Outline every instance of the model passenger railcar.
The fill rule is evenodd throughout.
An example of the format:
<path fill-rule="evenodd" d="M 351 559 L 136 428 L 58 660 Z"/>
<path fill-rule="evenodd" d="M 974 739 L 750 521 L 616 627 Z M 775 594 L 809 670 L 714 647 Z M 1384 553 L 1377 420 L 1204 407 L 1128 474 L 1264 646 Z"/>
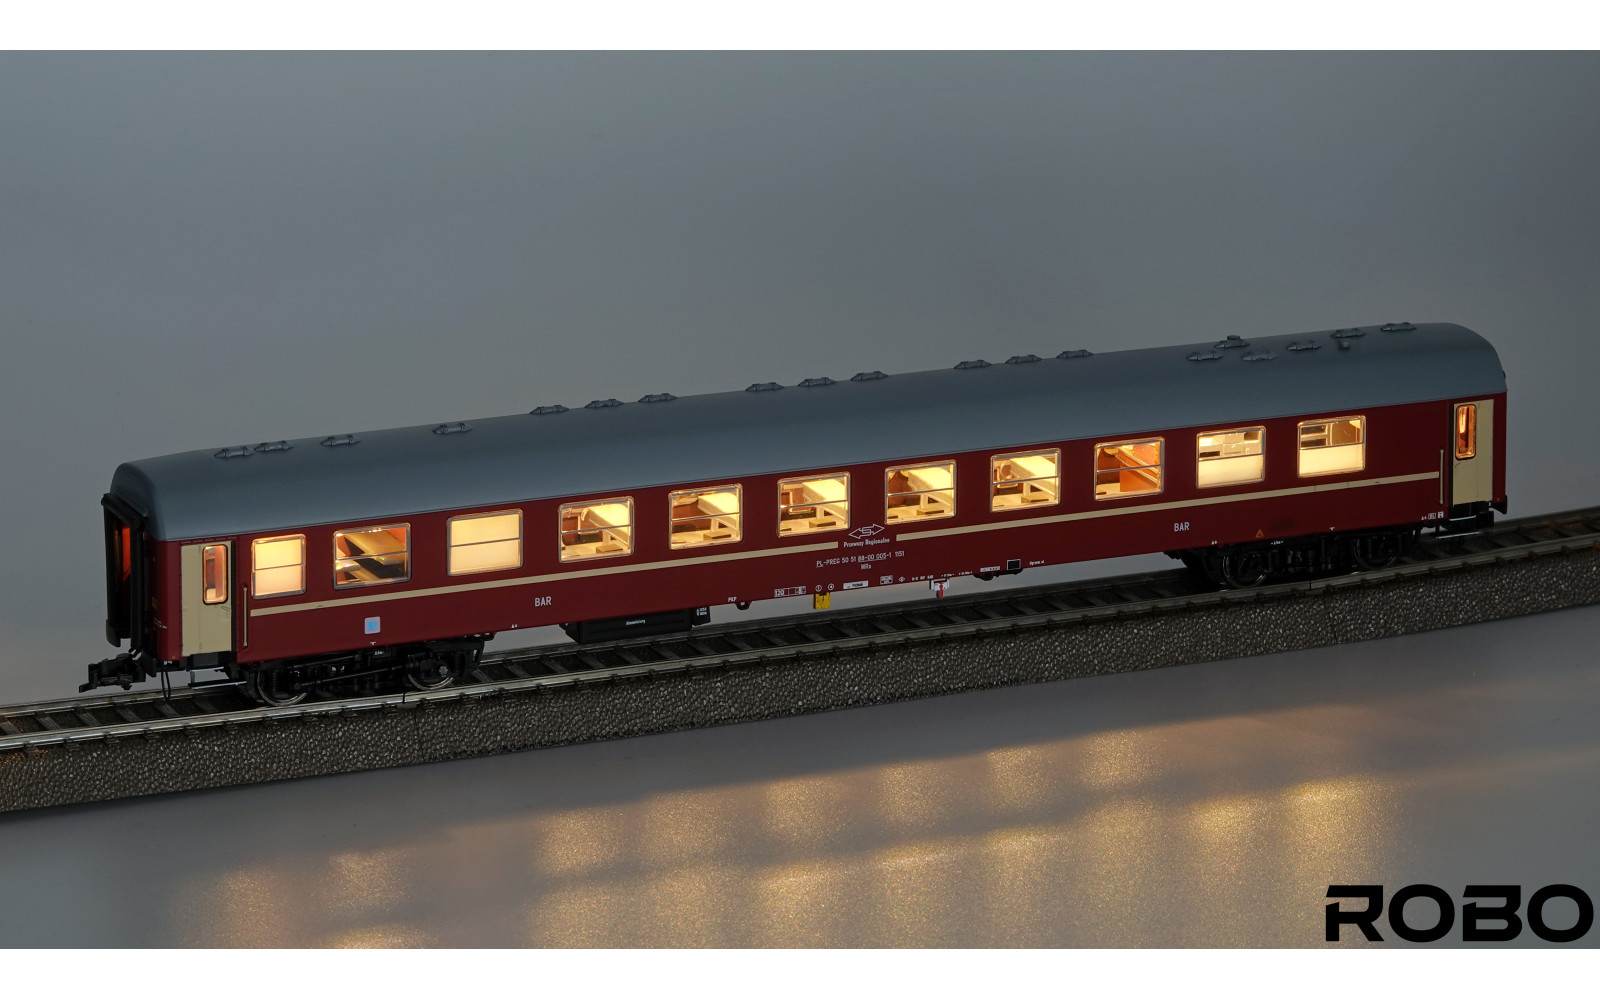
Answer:
<path fill-rule="evenodd" d="M 220 669 L 268 702 L 288 702 L 341 678 L 400 672 L 421 688 L 448 683 L 475 660 L 487 636 L 511 629 L 561 623 L 579 641 L 617 632 L 689 628 L 713 605 L 1005 572 L 1063 562 L 1165 551 L 1227 586 L 1250 586 L 1276 574 L 1378 564 L 1393 558 L 1421 528 L 1473 524 L 1504 508 L 1505 380 L 1495 349 L 1462 326 L 1405 324 L 1092 355 L 1085 350 L 892 376 L 876 372 L 685 398 L 659 393 L 633 403 L 599 399 L 583 407 L 543 406 L 521 415 L 179 454 L 121 465 L 105 498 L 110 642 L 131 650 L 90 667 L 87 689 L 175 670 Z"/>

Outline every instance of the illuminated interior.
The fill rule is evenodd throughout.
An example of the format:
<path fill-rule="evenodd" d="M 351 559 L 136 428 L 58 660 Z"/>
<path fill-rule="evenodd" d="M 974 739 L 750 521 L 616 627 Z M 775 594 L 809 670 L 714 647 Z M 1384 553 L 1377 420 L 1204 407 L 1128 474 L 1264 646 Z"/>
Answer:
<path fill-rule="evenodd" d="M 1096 445 L 1095 494 L 1097 499 L 1114 499 L 1128 496 L 1158 493 L 1162 488 L 1162 440 L 1158 439 L 1104 443 Z"/>
<path fill-rule="evenodd" d="M 334 532 L 334 584 L 337 589 L 403 582 L 409 579 L 409 525 L 400 524 Z"/>
<path fill-rule="evenodd" d="M 784 535 L 845 529 L 849 527 L 849 473 L 839 473 L 826 477 L 786 480 L 779 483 L 780 499 L 779 534 Z"/>
<path fill-rule="evenodd" d="M 1205 432 L 1197 435 L 1197 464 L 1198 486 L 1203 488 L 1237 484 L 1259 482 L 1264 479 L 1264 426 Z"/>
<path fill-rule="evenodd" d="M 448 574 L 459 575 L 519 568 L 522 564 L 521 535 L 521 510 L 453 517 L 447 523 L 449 553 L 448 558 Z"/>
<path fill-rule="evenodd" d="M 256 599 L 304 593 L 305 587 L 304 566 L 305 542 L 303 534 L 257 539 L 252 542 L 252 561 L 253 575 L 251 592 Z"/>
<path fill-rule="evenodd" d="M 736 484 L 704 490 L 682 491 L 670 494 L 670 545 L 673 549 L 739 542 L 741 538 L 741 488 Z"/>
<path fill-rule="evenodd" d="M 204 604 L 211 605 L 225 603 L 228 598 L 228 546 L 219 544 L 206 546 L 202 549 L 201 562 L 201 570 Z"/>
<path fill-rule="evenodd" d="M 561 505 L 560 561 L 568 561 L 629 555 L 632 551 L 632 525 L 633 503 L 631 496 L 594 502 Z"/>
<path fill-rule="evenodd" d="M 996 510 L 1057 504 L 1060 499 L 1059 448 L 1042 451 L 995 456 L 992 460 L 992 509 Z"/>
<path fill-rule="evenodd" d="M 954 492 L 954 475 L 955 463 L 951 461 L 924 465 L 896 467 L 886 470 L 886 518 L 889 523 L 921 519 L 952 517 L 955 511 Z"/>
<path fill-rule="evenodd" d="M 1354 416 L 1321 421 L 1306 422 L 1299 425 L 1299 476 L 1306 477 L 1359 471 L 1364 468 L 1364 416 Z"/>
<path fill-rule="evenodd" d="M 1476 404 L 1459 404 L 1455 410 L 1456 423 L 1455 430 L 1455 459 L 1469 459 L 1475 457 L 1476 429 Z"/>

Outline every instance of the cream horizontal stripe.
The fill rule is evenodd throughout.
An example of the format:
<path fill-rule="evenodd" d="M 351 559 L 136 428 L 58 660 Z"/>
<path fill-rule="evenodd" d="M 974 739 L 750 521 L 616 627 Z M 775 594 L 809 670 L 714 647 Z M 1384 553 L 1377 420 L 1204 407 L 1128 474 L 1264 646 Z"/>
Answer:
<path fill-rule="evenodd" d="M 1284 489 L 1126 507 L 1118 507 L 1020 520 L 900 533 L 896 537 L 897 541 L 915 538 L 929 538 L 1030 526 L 1036 526 L 1097 518 L 1271 498 L 1437 479 L 1440 475 L 1436 470 L 1431 472 L 1350 482 L 1327 483 Z"/>
<path fill-rule="evenodd" d="M 838 541 L 797 546 L 660 561 L 651 563 L 605 566 L 537 576 L 478 582 L 408 591 L 377 593 L 331 600 L 273 607 L 251 609 L 250 618 L 313 610 L 499 588 L 531 585 L 573 579 L 766 557 L 787 554 L 838 549 Z"/>

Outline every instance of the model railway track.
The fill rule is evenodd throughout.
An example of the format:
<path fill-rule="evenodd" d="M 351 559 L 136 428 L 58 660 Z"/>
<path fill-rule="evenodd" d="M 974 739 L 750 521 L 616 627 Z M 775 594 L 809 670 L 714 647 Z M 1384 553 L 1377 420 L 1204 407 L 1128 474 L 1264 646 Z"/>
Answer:
<path fill-rule="evenodd" d="M 1600 546 L 1600 507 L 1507 521 L 1475 534 L 1426 537 L 1411 554 L 1386 569 L 1224 591 L 1183 569 L 838 611 L 703 627 L 691 633 L 586 645 L 561 644 L 488 654 L 458 686 L 429 692 L 404 692 L 276 707 L 259 707 L 232 685 L 71 698 L 0 708 L 0 751 L 34 751 L 70 742 L 125 739 L 249 722 L 327 717 L 393 709 L 411 703 L 481 698 L 526 688 L 549 688 L 637 680 L 698 670 L 723 670 L 794 657 L 939 641 L 1212 604 L 1225 604 L 1379 583 L 1398 578 L 1434 574 Z"/>

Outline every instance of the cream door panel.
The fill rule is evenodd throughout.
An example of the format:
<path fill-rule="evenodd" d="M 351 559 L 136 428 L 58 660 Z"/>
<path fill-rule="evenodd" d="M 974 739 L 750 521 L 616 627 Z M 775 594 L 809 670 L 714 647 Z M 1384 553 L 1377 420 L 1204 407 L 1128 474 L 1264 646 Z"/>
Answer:
<path fill-rule="evenodd" d="M 1476 445 L 1474 457 L 1465 459 L 1454 458 L 1456 407 L 1451 408 L 1452 474 L 1451 505 L 1493 500 L 1494 432 L 1494 399 L 1476 401 Z"/>
<path fill-rule="evenodd" d="M 234 554 L 231 543 L 209 543 L 222 545 L 227 551 L 227 567 L 222 589 L 224 601 L 207 605 L 204 600 L 206 586 L 202 562 L 206 544 L 184 545 L 180 551 L 182 656 L 232 650 L 232 582 L 235 569 Z"/>

